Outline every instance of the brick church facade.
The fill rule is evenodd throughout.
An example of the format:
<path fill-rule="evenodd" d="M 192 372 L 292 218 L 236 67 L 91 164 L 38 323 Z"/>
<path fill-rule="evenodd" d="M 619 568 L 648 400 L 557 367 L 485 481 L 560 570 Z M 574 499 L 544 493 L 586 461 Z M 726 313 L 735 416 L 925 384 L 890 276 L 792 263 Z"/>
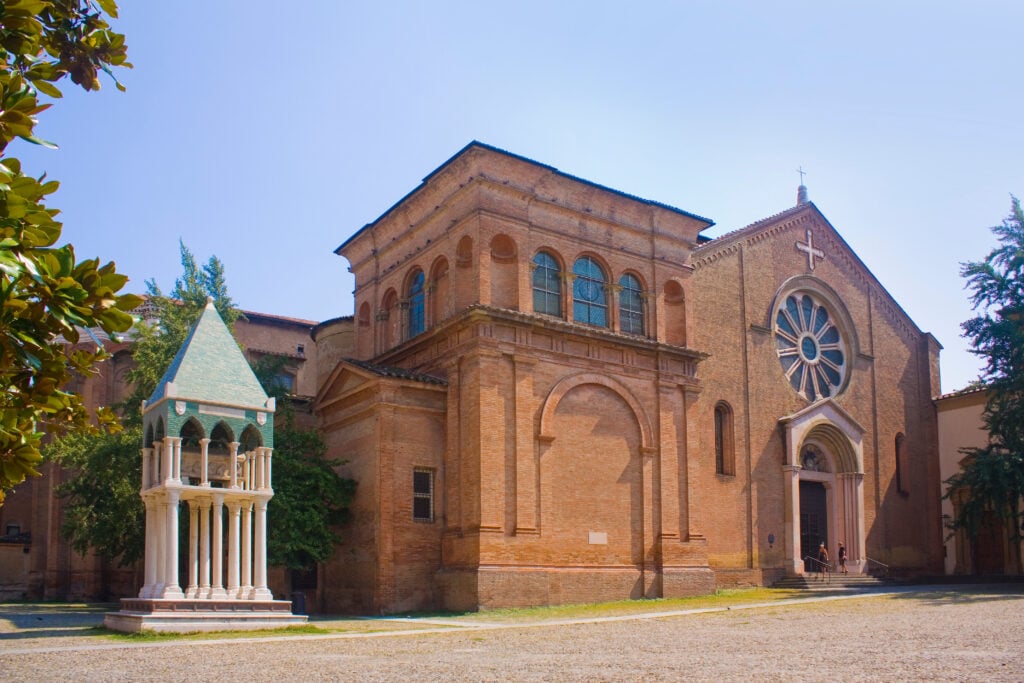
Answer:
<path fill-rule="evenodd" d="M 939 394 L 938 342 L 918 329 L 801 190 L 796 207 L 713 240 L 700 234 L 713 223 L 686 211 L 609 189 L 489 146 L 473 142 L 428 176 L 421 185 L 338 247 L 356 279 L 354 317 L 321 324 L 314 333 L 323 370 L 314 407 L 332 455 L 348 460 L 345 472 L 359 481 L 354 519 L 334 560 L 321 568 L 319 600 L 326 611 L 384 612 L 509 606 L 696 594 L 724 585 L 765 584 L 805 570 L 804 557 L 843 541 L 855 572 L 878 560 L 905 572 L 939 572 L 942 562 L 936 418 L 931 398 Z"/>
<path fill-rule="evenodd" d="M 938 342 L 918 329 L 801 190 L 796 207 L 712 240 L 701 234 L 713 223 L 695 214 L 589 182 L 475 141 L 457 153 L 375 221 L 355 233 L 338 248 L 355 276 L 354 315 L 319 323 L 248 313 L 235 332 L 250 358 L 268 354 L 287 357 L 286 380 L 310 425 L 319 425 L 332 456 L 358 484 L 352 519 L 333 558 L 300 584 L 271 568 L 274 595 L 305 587 L 311 611 L 364 613 L 479 608 L 697 594 L 732 585 L 764 585 L 806 570 L 804 559 L 824 542 L 834 558 L 838 541 L 847 546 L 852 572 L 880 561 L 903 573 L 941 573 L 943 560 L 935 397 L 939 393 Z M 65 474 L 49 464 L 44 477 L 18 486 L 0 512 L 0 597 L 76 598 L 135 594 L 140 576 L 74 554 L 58 534 L 63 512 L 53 489 Z M 109 405 L 122 396 L 130 352 L 113 346 L 110 366 L 78 387 L 90 404 Z"/>

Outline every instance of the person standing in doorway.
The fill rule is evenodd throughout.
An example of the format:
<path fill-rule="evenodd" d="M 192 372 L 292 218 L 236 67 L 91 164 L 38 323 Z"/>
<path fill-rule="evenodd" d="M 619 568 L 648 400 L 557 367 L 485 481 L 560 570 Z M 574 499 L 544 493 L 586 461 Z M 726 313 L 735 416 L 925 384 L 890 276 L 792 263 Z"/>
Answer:
<path fill-rule="evenodd" d="M 824 542 L 822 542 L 819 547 L 818 558 L 818 569 L 823 574 L 829 571 L 830 567 L 829 560 L 829 555 Z"/>
<path fill-rule="evenodd" d="M 842 542 L 839 542 L 838 545 L 837 557 L 840 570 L 842 574 L 847 574 L 848 572 L 846 565 L 847 557 L 847 552 Z"/>

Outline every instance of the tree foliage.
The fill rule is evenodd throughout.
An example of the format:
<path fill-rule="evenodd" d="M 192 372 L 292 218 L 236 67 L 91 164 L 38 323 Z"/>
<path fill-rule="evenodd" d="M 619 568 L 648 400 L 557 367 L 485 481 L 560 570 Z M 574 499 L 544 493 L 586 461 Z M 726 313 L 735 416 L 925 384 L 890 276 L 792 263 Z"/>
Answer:
<path fill-rule="evenodd" d="M 70 539 L 73 550 L 84 555 L 90 549 L 107 561 L 117 560 L 122 566 L 129 566 L 143 557 L 144 549 L 145 511 L 140 497 L 142 428 L 140 422 L 113 434 L 70 434 L 45 447 L 47 455 L 71 470 L 71 476 L 57 488 L 65 503 L 61 534 Z"/>
<path fill-rule="evenodd" d="M 108 561 L 116 560 L 125 567 L 140 559 L 144 550 L 144 507 L 140 497 L 142 431 L 141 402 L 150 396 L 205 307 L 207 297 L 212 297 L 218 310 L 228 322 L 238 317 L 224 283 L 223 264 L 212 256 L 201 269 L 185 243 L 179 242 L 183 274 L 175 283 L 171 298 L 164 296 L 154 280 L 147 281 L 146 307 L 148 319 L 137 323 L 131 349 L 134 365 L 127 375 L 133 391 L 119 407 L 124 431 L 117 434 L 93 433 L 60 438 L 46 448 L 46 455 L 70 470 L 69 478 L 57 488 L 66 505 L 62 532 L 76 551 L 84 554 L 88 548 Z"/>
<path fill-rule="evenodd" d="M 1010 215 L 998 226 L 991 228 L 999 243 L 984 260 L 962 264 L 961 275 L 966 278 L 976 315 L 962 324 L 964 334 L 972 343 L 972 352 L 984 358 L 986 362 L 981 378 L 989 391 L 983 420 L 989 435 L 989 442 L 985 447 L 960 449 L 965 456 L 961 470 L 948 480 L 946 496 L 959 502 L 959 512 L 950 527 L 965 530 L 972 539 L 977 539 L 985 513 L 1010 522 L 1018 537 L 1021 527 L 1020 499 L 1024 493 L 1024 215 L 1019 200 L 1014 196 Z"/>
<path fill-rule="evenodd" d="M 71 477 L 58 489 L 65 502 L 66 516 L 62 531 L 78 553 L 91 549 L 105 559 L 129 565 L 141 559 L 144 548 L 144 508 L 138 493 L 141 479 L 141 401 L 149 397 L 204 308 L 210 296 L 229 328 L 239 316 L 226 289 L 223 264 L 213 256 L 200 268 L 185 244 L 180 245 L 183 276 L 176 281 L 170 298 L 163 295 L 155 282 L 149 280 L 146 307 L 150 320 L 138 324 L 132 351 L 135 367 L 127 374 L 134 390 L 122 406 L 125 429 L 121 434 L 95 434 L 61 438 L 47 448 L 47 454 L 71 470 Z M 265 356 L 254 363 L 254 371 L 269 394 L 277 398 L 274 432 L 273 475 L 274 496 L 269 507 L 268 556 L 270 564 L 305 570 L 328 558 L 339 540 L 335 526 L 345 520 L 356 483 L 338 476 L 333 467 L 341 463 L 325 458 L 326 447 L 316 430 L 303 429 L 297 422 L 291 396 L 275 380 L 283 368 L 284 357 Z"/>
<path fill-rule="evenodd" d="M 299 570 L 311 568 L 329 558 L 340 539 L 336 527 L 349 519 L 349 508 L 356 489 L 356 481 L 339 476 L 335 468 L 343 462 L 325 457 L 327 448 L 316 429 L 304 429 L 298 425 L 292 399 L 275 379 L 283 368 L 285 358 L 269 356 L 259 359 L 252 368 L 268 393 L 276 398 L 277 409 L 274 419 L 273 485 L 274 495 L 268 506 L 268 559 L 270 564 Z"/>
<path fill-rule="evenodd" d="M 169 297 L 164 295 L 157 283 L 151 279 L 147 281 L 146 318 L 137 324 L 132 354 L 135 364 L 127 375 L 133 391 L 125 403 L 125 416 L 129 421 L 141 419 L 140 410 L 141 402 L 150 396 L 205 307 L 207 298 L 211 297 L 218 312 L 230 329 L 239 316 L 225 284 L 223 263 L 215 256 L 211 256 L 205 265 L 199 267 L 194 256 L 181 240 L 179 246 L 183 275 L 177 279 Z"/>
<path fill-rule="evenodd" d="M 40 102 L 40 93 L 54 99 L 62 96 L 56 84 L 66 76 L 86 90 L 99 90 L 98 71 L 111 73 L 111 67 L 128 67 L 124 37 L 111 31 L 104 14 L 115 18 L 118 10 L 113 0 L 3 0 L 0 22 L 0 154 L 0 378 L 5 390 L 0 397 L 0 505 L 7 490 L 31 475 L 37 475 L 42 433 L 91 428 L 92 422 L 79 397 L 61 389 L 75 373 L 88 374 L 104 356 L 102 348 L 65 353 L 63 342 L 78 343 L 80 328 L 99 327 L 110 335 L 126 331 L 133 322 L 128 312 L 140 302 L 134 295 L 117 294 L 128 280 L 110 263 L 101 266 L 98 259 L 77 261 L 72 245 L 56 246 L 63 230 L 55 209 L 44 202 L 58 187 L 58 182 L 28 175 L 19 160 L 6 153 L 14 139 L 55 147 L 35 136 L 36 117 L 52 105 Z M 101 411 L 99 424 L 113 426 L 113 415 Z"/>

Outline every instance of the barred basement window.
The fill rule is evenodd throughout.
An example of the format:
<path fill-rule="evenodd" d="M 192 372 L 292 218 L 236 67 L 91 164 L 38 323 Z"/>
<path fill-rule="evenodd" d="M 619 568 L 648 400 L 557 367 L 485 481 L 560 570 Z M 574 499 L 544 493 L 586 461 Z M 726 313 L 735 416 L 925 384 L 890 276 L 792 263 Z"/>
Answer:
<path fill-rule="evenodd" d="M 432 522 L 434 518 L 434 503 L 433 499 L 434 489 L 434 470 L 417 468 L 413 472 L 413 521 L 421 521 Z"/>

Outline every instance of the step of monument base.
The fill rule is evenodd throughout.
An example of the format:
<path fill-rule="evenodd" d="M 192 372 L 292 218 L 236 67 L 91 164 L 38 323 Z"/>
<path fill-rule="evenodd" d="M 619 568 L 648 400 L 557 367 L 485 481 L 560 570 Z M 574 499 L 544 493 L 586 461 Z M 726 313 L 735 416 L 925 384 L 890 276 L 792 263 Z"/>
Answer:
<path fill-rule="evenodd" d="M 176 633 L 206 632 L 213 631 L 274 629 L 307 623 L 307 616 L 291 614 L 291 602 L 276 600 L 214 600 L 126 598 L 121 600 L 122 610 L 105 614 L 104 626 L 113 630 L 128 632 L 146 631 Z"/>

